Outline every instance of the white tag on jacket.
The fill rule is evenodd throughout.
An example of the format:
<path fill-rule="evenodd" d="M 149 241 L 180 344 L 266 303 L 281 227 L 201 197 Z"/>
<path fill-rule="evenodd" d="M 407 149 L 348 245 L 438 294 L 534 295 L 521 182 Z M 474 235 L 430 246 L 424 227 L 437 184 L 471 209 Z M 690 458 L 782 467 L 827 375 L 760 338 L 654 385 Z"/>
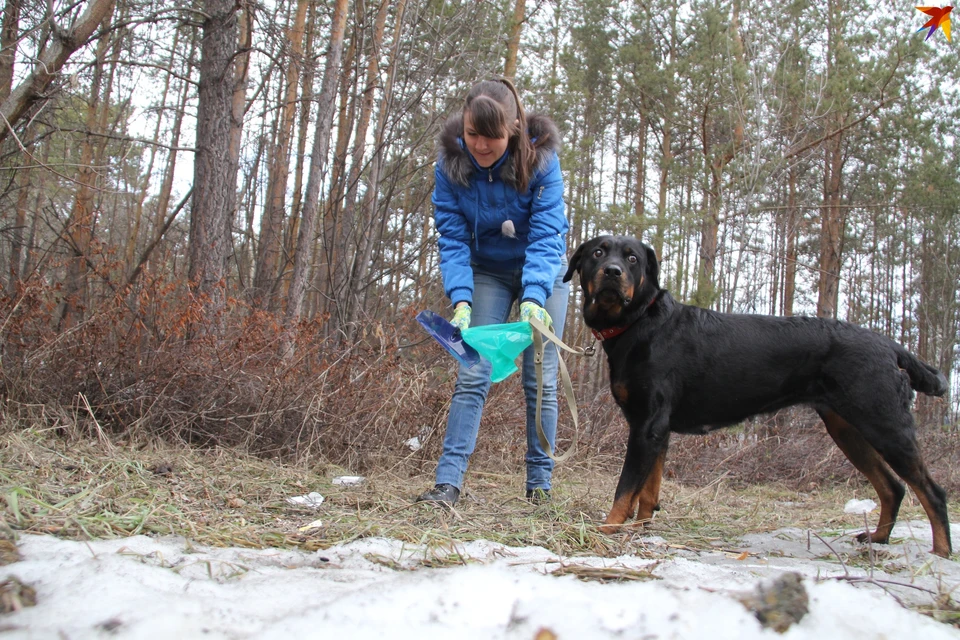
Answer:
<path fill-rule="evenodd" d="M 508 220 L 503 221 L 501 228 L 501 232 L 503 236 L 511 238 L 516 238 L 516 233 L 515 226 L 512 220 Z"/>

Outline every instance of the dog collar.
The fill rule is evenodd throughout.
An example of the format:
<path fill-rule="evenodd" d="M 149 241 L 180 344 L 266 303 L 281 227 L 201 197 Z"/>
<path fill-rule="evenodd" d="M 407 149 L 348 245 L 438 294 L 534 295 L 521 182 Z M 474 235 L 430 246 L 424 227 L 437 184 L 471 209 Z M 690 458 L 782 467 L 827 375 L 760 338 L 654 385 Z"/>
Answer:
<path fill-rule="evenodd" d="M 595 330 L 591 330 L 596 339 L 601 342 L 611 339 L 620 335 L 628 329 L 630 325 L 629 324 L 624 326 L 610 328 L 599 331 Z"/>
<path fill-rule="evenodd" d="M 597 341 L 602 342 L 611 339 L 620 335 L 633 325 L 641 317 L 637 315 L 637 317 L 621 326 L 609 328 L 599 331 L 591 328 L 591 331 Z M 646 307 L 648 308 L 654 304 L 658 296 L 654 296 Z"/>

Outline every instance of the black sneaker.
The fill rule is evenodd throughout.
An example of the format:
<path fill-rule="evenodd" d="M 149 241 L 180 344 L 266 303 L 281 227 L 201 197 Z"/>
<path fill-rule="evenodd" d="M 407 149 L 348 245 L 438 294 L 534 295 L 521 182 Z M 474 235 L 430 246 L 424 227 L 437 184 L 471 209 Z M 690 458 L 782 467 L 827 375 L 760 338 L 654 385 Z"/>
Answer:
<path fill-rule="evenodd" d="M 417 497 L 416 502 L 436 502 L 441 503 L 449 507 L 453 507 L 456 503 L 460 494 L 460 490 L 453 485 L 444 483 L 445 484 L 439 484 Z"/>
<path fill-rule="evenodd" d="M 550 503 L 551 499 L 550 489 L 536 488 L 534 489 L 528 489 L 526 492 L 526 499 L 534 505 L 541 505 Z"/>

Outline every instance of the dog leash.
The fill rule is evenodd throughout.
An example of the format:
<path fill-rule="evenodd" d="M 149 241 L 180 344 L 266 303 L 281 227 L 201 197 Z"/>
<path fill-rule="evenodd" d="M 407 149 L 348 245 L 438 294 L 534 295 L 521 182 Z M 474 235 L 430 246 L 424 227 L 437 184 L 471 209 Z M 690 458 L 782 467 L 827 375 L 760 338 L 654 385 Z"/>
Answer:
<path fill-rule="evenodd" d="M 548 456 L 556 462 L 560 462 L 567 459 L 576 453 L 577 449 L 579 432 L 577 408 L 571 379 L 563 358 L 558 351 L 558 366 L 560 373 L 564 395 L 567 401 L 574 427 L 574 435 L 570 446 L 566 452 L 558 456 L 554 452 L 543 430 L 541 416 L 543 388 L 543 378 L 544 338 L 553 343 L 559 348 L 577 356 L 593 356 L 596 352 L 595 346 L 584 348 L 568 346 L 537 318 L 531 318 L 529 322 L 534 330 L 533 334 L 534 358 L 537 382 L 536 419 L 537 434 L 541 446 Z"/>

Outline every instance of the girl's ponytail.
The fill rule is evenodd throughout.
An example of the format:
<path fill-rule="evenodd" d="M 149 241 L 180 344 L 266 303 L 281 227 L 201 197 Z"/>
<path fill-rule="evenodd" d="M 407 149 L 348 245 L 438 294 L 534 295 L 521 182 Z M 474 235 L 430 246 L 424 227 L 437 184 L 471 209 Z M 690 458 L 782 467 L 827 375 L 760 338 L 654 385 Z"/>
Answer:
<path fill-rule="evenodd" d="M 512 81 L 506 78 L 500 78 L 499 82 L 508 88 L 516 105 L 517 117 L 516 135 L 511 137 L 511 146 L 516 157 L 517 182 L 520 191 L 524 191 L 528 188 L 534 169 L 536 154 L 534 146 L 529 136 L 526 114 L 519 97 L 518 91 Z"/>

